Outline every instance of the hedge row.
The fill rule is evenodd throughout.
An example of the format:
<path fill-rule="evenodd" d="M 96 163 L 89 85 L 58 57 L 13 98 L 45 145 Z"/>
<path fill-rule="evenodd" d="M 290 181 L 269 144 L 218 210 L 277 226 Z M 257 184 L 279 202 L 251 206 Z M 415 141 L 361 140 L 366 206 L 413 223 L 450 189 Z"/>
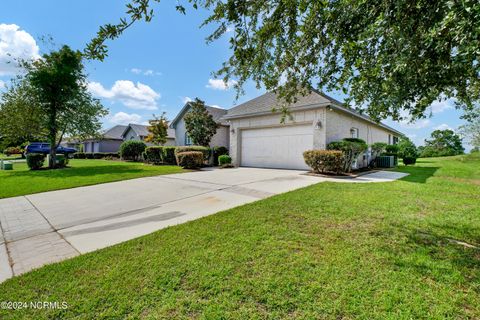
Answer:
<path fill-rule="evenodd" d="M 185 152 L 201 152 L 203 161 L 203 163 L 218 165 L 218 158 L 224 155 L 228 155 L 228 149 L 225 147 L 217 147 L 211 148 L 200 146 L 152 146 L 150 147 L 146 147 L 144 151 L 140 154 L 145 162 L 157 165 L 161 164 L 174 165 L 178 165 L 177 154 Z M 72 156 L 76 159 L 120 159 L 121 157 L 120 153 L 109 153 L 99 152 L 91 153 L 77 152 Z M 124 148 L 125 158 L 128 160 L 134 158 L 138 150 L 125 150 L 133 148 Z"/>
<path fill-rule="evenodd" d="M 172 146 L 154 146 L 146 148 L 143 154 L 144 161 L 148 163 L 155 164 L 161 164 L 176 165 L 177 163 L 176 159 L 175 154 L 176 147 Z"/>

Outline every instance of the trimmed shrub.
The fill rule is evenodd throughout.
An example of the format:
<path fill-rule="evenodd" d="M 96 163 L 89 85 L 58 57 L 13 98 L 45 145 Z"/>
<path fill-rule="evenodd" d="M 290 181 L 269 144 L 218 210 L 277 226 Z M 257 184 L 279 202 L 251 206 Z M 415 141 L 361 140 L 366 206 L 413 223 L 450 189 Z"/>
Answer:
<path fill-rule="evenodd" d="M 220 155 L 218 158 L 218 164 L 223 167 L 224 166 L 230 166 L 232 161 L 231 157 L 229 155 L 223 154 L 225 155 Z"/>
<path fill-rule="evenodd" d="M 372 167 L 376 166 L 376 158 L 385 151 L 386 148 L 388 144 L 382 142 L 378 142 L 371 145 L 370 144 L 371 155 L 370 166 Z"/>
<path fill-rule="evenodd" d="M 7 156 L 14 155 L 19 154 L 19 155 L 23 153 L 23 152 L 22 148 L 18 147 L 8 147 L 2 152 Z"/>
<path fill-rule="evenodd" d="M 394 155 L 398 154 L 399 148 L 399 146 L 397 145 L 387 145 L 385 149 L 385 152 L 391 155 Z"/>
<path fill-rule="evenodd" d="M 176 154 L 178 165 L 184 168 L 189 169 L 196 169 L 202 167 L 203 163 L 204 156 L 202 152 L 198 151 L 189 151 L 185 152 L 180 152 Z"/>
<path fill-rule="evenodd" d="M 36 153 L 28 153 L 26 157 L 27 164 L 31 171 L 32 170 L 37 170 L 44 166 L 45 156 L 44 154 Z"/>
<path fill-rule="evenodd" d="M 86 154 L 83 152 L 77 152 L 73 154 L 74 159 L 84 159 L 86 158 Z"/>
<path fill-rule="evenodd" d="M 401 160 L 403 161 L 404 165 L 408 165 L 412 164 L 412 165 L 416 163 L 416 158 L 414 157 L 405 157 Z"/>
<path fill-rule="evenodd" d="M 176 159 L 175 152 L 176 154 L 176 147 L 172 146 L 164 146 L 162 152 L 162 159 L 164 164 L 175 165 L 177 164 Z"/>
<path fill-rule="evenodd" d="M 94 159 L 94 153 L 85 153 L 85 159 Z"/>
<path fill-rule="evenodd" d="M 352 138 L 347 138 L 340 141 L 331 142 L 327 146 L 327 150 L 335 150 L 342 151 L 344 156 L 343 172 L 350 172 L 354 161 L 364 152 L 367 150 L 368 146 L 362 139 Z"/>
<path fill-rule="evenodd" d="M 62 154 L 57 154 L 56 157 L 56 166 L 61 168 L 65 167 L 68 163 L 69 162 L 68 157 Z"/>
<path fill-rule="evenodd" d="M 180 153 L 193 151 L 202 152 L 203 156 L 203 160 L 207 162 L 210 157 L 211 152 L 210 148 L 201 146 L 178 146 L 180 147 L 176 147 L 175 152 L 176 154 Z"/>
<path fill-rule="evenodd" d="M 224 155 L 228 155 L 229 153 L 228 148 L 227 148 L 223 146 L 217 146 L 213 148 L 213 151 L 214 163 L 213 163 L 215 166 L 219 164 L 219 162 L 218 161 L 220 156 Z"/>
<path fill-rule="evenodd" d="M 344 152 L 337 150 L 308 150 L 303 153 L 303 156 L 306 164 L 316 173 L 322 173 L 327 172 L 340 173 L 344 171 Z"/>
<path fill-rule="evenodd" d="M 143 157 L 146 162 L 153 164 L 158 165 L 163 163 L 163 147 L 161 146 L 152 146 L 146 148 L 143 154 Z"/>
<path fill-rule="evenodd" d="M 416 163 L 416 158 L 418 157 L 417 153 L 417 149 L 415 145 L 410 139 L 406 138 L 402 138 L 399 142 L 398 147 L 399 148 L 398 155 L 402 160 L 405 165 L 412 164 Z"/>
<path fill-rule="evenodd" d="M 130 140 L 122 143 L 120 147 L 120 152 L 121 158 L 127 160 L 138 161 L 141 157 L 144 151 L 145 151 L 146 145 L 144 142 L 135 140 Z"/>

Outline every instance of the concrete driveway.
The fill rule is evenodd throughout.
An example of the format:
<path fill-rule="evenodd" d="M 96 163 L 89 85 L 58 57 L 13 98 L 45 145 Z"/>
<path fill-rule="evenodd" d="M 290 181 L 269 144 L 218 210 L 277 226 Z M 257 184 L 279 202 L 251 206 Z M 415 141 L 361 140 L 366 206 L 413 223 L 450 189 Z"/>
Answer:
<path fill-rule="evenodd" d="M 44 265 L 115 244 L 147 234 L 163 228 L 203 217 L 220 211 L 327 180 L 332 181 L 336 180 L 303 175 L 304 171 L 249 168 L 237 168 L 235 169 L 215 169 L 186 173 L 143 178 L 4 199 L 0 199 L 0 281 Z M 404 176 L 395 172 L 383 173 L 372 173 L 371 179 L 366 175 L 357 181 L 353 179 L 349 182 L 379 182 L 395 180 Z M 347 182 L 344 178 L 338 182 Z"/>

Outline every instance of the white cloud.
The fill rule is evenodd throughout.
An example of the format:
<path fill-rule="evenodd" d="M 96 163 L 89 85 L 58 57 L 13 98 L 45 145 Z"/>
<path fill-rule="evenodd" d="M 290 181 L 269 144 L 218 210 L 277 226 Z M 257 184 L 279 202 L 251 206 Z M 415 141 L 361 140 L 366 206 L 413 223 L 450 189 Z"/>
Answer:
<path fill-rule="evenodd" d="M 162 73 L 161 72 L 157 72 L 151 69 L 144 70 L 137 68 L 133 68 L 129 70 L 131 72 L 138 75 L 142 74 L 143 75 L 147 76 L 162 75 Z"/>
<path fill-rule="evenodd" d="M 455 130 L 449 126 L 450 125 L 444 123 L 442 124 L 441 124 L 434 128 L 434 130 L 445 130 L 449 129 L 450 130 Z"/>
<path fill-rule="evenodd" d="M 133 109 L 156 110 L 158 109 L 157 104 L 157 100 L 161 97 L 159 93 L 155 92 L 152 88 L 147 85 L 138 82 L 135 85 L 132 81 L 126 80 L 117 80 L 111 89 L 104 88 L 103 85 L 97 82 L 89 82 L 88 87 L 91 93 L 100 98 L 109 99 L 113 101 L 119 101 L 129 108 Z"/>
<path fill-rule="evenodd" d="M 425 128 L 431 126 L 431 120 L 427 119 L 419 119 L 421 120 L 417 120 L 414 122 L 409 122 L 409 120 L 403 120 L 399 122 L 400 126 L 404 127 L 405 128 L 416 129 L 420 129 Z"/>
<path fill-rule="evenodd" d="M 446 111 L 444 110 L 454 109 L 454 100 L 452 99 L 448 99 L 442 101 L 438 100 L 432 103 L 430 107 L 432 114 L 435 114 L 440 113 Z"/>
<path fill-rule="evenodd" d="M 189 102 L 193 101 L 193 99 L 187 96 L 183 97 L 180 97 L 183 103 L 185 104 Z"/>
<path fill-rule="evenodd" d="M 123 112 L 119 112 L 109 117 L 109 122 L 114 123 L 112 124 L 127 125 L 130 123 L 139 123 L 141 120 L 141 116 L 137 114 L 134 113 L 130 114 Z"/>
<path fill-rule="evenodd" d="M 209 88 L 216 90 L 226 90 L 230 88 L 236 84 L 238 82 L 234 80 L 228 80 L 228 82 L 226 83 L 221 79 L 209 79 L 207 84 L 206 87 Z"/>
<path fill-rule="evenodd" d="M 220 109 L 225 109 L 221 107 L 222 106 L 216 105 L 209 105 L 212 107 Z"/>
<path fill-rule="evenodd" d="M 142 73 L 142 70 L 137 68 L 132 68 L 130 71 L 135 74 L 139 74 Z"/>
<path fill-rule="evenodd" d="M 0 24 L 0 76 L 5 75 L 15 75 L 18 71 L 18 59 L 37 59 L 40 57 L 39 53 L 39 49 L 33 37 L 28 33 L 26 31 L 20 30 L 20 27 L 14 24 Z"/>
<path fill-rule="evenodd" d="M 6 83 L 4 81 L 0 80 L 0 89 L 2 89 L 6 87 Z"/>

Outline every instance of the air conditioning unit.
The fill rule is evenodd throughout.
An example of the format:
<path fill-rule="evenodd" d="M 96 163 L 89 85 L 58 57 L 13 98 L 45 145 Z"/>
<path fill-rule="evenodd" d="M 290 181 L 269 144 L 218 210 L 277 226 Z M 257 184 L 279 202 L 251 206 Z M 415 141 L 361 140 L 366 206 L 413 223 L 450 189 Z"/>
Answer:
<path fill-rule="evenodd" d="M 391 168 L 395 167 L 395 157 L 393 156 L 380 156 L 375 159 L 376 163 L 376 166 L 382 168 Z"/>

